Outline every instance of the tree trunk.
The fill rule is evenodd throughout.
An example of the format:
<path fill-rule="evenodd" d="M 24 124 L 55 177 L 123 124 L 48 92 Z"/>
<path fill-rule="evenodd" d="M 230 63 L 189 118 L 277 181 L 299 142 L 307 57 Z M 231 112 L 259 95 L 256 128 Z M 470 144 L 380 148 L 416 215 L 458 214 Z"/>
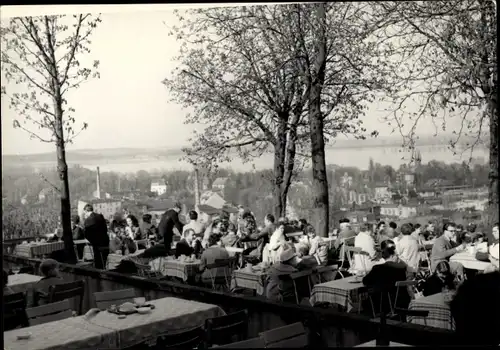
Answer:
<path fill-rule="evenodd" d="M 274 214 L 276 219 L 286 215 L 286 197 L 283 197 L 283 187 L 285 168 L 286 140 L 286 119 L 284 123 L 281 115 L 276 138 L 276 142 L 274 146 L 274 166 L 273 173 L 274 177 L 273 196 L 273 200 Z"/>
<path fill-rule="evenodd" d="M 200 190 L 199 171 L 196 165 L 195 167 L 194 172 L 194 178 L 195 184 L 194 182 L 195 200 L 195 209 L 198 214 L 200 213 L 199 209 L 200 201 Z"/>
<path fill-rule="evenodd" d="M 73 240 L 71 224 L 71 210 L 68 175 L 68 168 L 66 160 L 64 136 L 62 120 L 63 115 L 61 98 L 54 98 L 54 105 L 56 125 L 56 140 L 57 154 L 57 167 L 60 183 L 60 200 L 61 220 L 63 232 L 63 237 L 66 262 L 76 264 L 77 260 Z M 56 96 L 60 96 L 59 91 L 59 86 L 56 89 Z"/>
<path fill-rule="evenodd" d="M 324 128 L 321 110 L 321 94 L 325 76 L 326 54 L 325 20 L 326 16 L 324 3 L 316 3 L 318 28 L 317 40 L 316 57 L 309 95 L 309 119 L 311 146 L 313 185 L 314 196 L 313 205 L 314 214 L 313 219 L 317 234 L 322 237 L 327 237 L 329 228 L 329 209 L 328 186 L 325 157 L 325 145 L 323 132 Z"/>
<path fill-rule="evenodd" d="M 499 178 L 498 145 L 498 138 L 499 132 L 497 110 L 497 100 L 496 89 L 494 89 L 494 93 L 491 94 L 492 97 L 488 105 L 490 124 L 490 136 L 489 159 L 490 170 L 489 173 L 489 198 L 488 196 L 489 212 L 488 218 L 489 228 L 493 224 L 499 222 L 499 193 L 498 182 Z"/>

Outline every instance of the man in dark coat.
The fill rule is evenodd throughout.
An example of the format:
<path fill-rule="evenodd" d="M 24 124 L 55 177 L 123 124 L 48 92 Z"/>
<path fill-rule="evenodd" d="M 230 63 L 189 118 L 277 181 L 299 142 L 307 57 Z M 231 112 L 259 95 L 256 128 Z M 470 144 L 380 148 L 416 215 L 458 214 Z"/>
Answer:
<path fill-rule="evenodd" d="M 173 208 L 168 210 L 163 214 L 158 227 L 159 235 L 163 237 L 164 241 L 165 248 L 169 251 L 173 240 L 174 232 L 173 230 L 175 226 L 181 235 L 183 230 L 183 225 L 179 219 L 179 214 L 181 210 L 181 203 L 176 202 Z"/>
<path fill-rule="evenodd" d="M 84 215 L 85 219 L 84 226 L 84 233 L 85 237 L 91 244 L 93 251 L 95 268 L 100 269 L 104 269 L 106 265 L 107 257 L 109 254 L 109 237 L 107 231 L 106 221 L 102 214 L 94 213 L 92 204 L 87 204 L 84 208 Z"/>
<path fill-rule="evenodd" d="M 174 234 L 174 228 L 175 226 L 181 235 L 183 230 L 183 225 L 179 219 L 179 214 L 181 210 L 181 204 L 177 202 L 172 209 L 167 210 L 163 215 L 158 226 L 158 235 L 163 238 L 163 244 L 158 244 L 148 249 L 143 253 L 137 256 L 143 258 L 154 258 L 162 256 L 166 256 L 169 254 Z"/>

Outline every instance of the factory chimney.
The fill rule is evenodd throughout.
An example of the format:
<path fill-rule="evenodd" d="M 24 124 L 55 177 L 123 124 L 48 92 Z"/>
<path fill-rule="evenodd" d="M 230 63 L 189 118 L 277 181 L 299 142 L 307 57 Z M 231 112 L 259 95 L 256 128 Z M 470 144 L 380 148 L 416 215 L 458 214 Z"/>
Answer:
<path fill-rule="evenodd" d="M 97 193 L 96 197 L 99 199 L 101 199 L 101 195 L 100 180 L 100 171 L 98 166 L 97 169 Z"/>

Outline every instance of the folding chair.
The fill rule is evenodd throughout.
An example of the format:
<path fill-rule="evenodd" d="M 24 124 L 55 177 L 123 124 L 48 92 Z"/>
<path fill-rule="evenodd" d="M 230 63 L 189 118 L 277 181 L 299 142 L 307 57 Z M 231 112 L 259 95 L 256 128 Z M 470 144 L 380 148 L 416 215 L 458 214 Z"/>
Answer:
<path fill-rule="evenodd" d="M 71 309 L 69 300 L 65 300 L 61 301 L 40 306 L 26 309 L 26 313 L 29 321 L 30 326 L 51 322 L 60 320 L 72 317 L 73 313 Z"/>
<path fill-rule="evenodd" d="M 308 336 L 302 322 L 298 322 L 293 324 L 263 332 L 259 334 L 264 341 L 266 348 L 304 348 L 309 345 Z"/>
<path fill-rule="evenodd" d="M 246 339 L 248 332 L 248 310 L 242 310 L 237 312 L 219 317 L 210 318 L 205 321 L 206 340 L 206 346 L 211 346 L 215 344 L 227 344 L 232 341 L 234 336 L 237 335 L 239 341 Z"/>
<path fill-rule="evenodd" d="M 52 303 L 69 299 L 77 297 L 79 298 L 77 314 L 82 316 L 83 308 L 83 300 L 85 292 L 85 284 L 84 280 L 81 280 L 73 282 L 65 283 L 49 286 L 49 303 Z"/>
<path fill-rule="evenodd" d="M 226 259 L 217 259 L 214 264 L 209 264 L 205 267 L 209 273 L 212 284 L 212 290 L 216 290 L 218 285 L 220 285 L 219 281 L 221 276 L 214 275 L 214 271 L 215 272 L 220 270 L 217 269 L 222 268 L 224 272 L 224 276 L 223 276 L 226 288 L 229 289 L 231 284 L 231 279 L 233 270 L 234 270 L 237 263 L 237 257 L 233 257 Z"/>
<path fill-rule="evenodd" d="M 136 298 L 136 293 L 134 289 L 125 289 L 121 290 L 112 291 L 104 292 L 95 292 L 94 296 L 97 308 L 102 309 L 106 309 L 113 305 L 120 305 L 126 302 L 133 302 L 133 299 Z"/>

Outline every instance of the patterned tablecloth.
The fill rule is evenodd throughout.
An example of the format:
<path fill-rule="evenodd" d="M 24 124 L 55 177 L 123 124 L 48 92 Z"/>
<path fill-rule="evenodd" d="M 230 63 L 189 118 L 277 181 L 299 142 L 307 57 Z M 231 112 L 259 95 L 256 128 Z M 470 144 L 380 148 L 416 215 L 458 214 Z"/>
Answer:
<path fill-rule="evenodd" d="M 149 263 L 153 271 L 159 271 L 162 275 L 166 276 L 175 277 L 182 279 L 184 281 L 188 281 L 189 277 L 193 277 L 199 272 L 200 260 L 196 260 L 193 262 L 188 262 L 176 260 L 174 257 L 162 257 L 153 260 Z"/>
<path fill-rule="evenodd" d="M 255 290 L 257 295 L 264 295 L 267 282 L 267 273 L 263 273 L 262 271 L 250 271 L 246 269 L 233 270 L 231 285 L 231 290 L 234 290 L 236 288 L 245 288 Z"/>
<path fill-rule="evenodd" d="M 409 317 L 408 322 L 416 324 L 426 325 L 432 327 L 447 329 L 452 330 L 454 326 L 449 306 L 445 299 L 445 293 L 438 293 L 433 295 L 412 300 L 409 306 L 409 310 L 428 310 L 429 314 L 427 318 L 415 317 Z"/>
<path fill-rule="evenodd" d="M 485 262 L 477 260 L 474 255 L 473 255 L 467 250 L 454 254 L 450 259 L 450 262 L 462 263 L 461 264 L 465 267 L 463 268 L 481 271 L 484 271 L 486 267 L 487 267 L 491 264 L 489 262 Z"/>
<path fill-rule="evenodd" d="M 116 348 L 116 346 L 110 346 L 106 343 L 110 340 L 116 340 L 115 331 L 90 325 L 86 328 L 72 325 L 72 320 L 83 318 L 83 316 L 80 317 L 46 323 L 25 328 L 4 332 L 4 349 L 9 350 L 90 350 Z M 30 338 L 25 340 L 18 340 L 16 336 L 28 334 L 27 333 L 31 334 Z"/>
<path fill-rule="evenodd" d="M 17 274 L 13 275 L 8 275 L 8 286 L 15 292 L 26 292 L 32 289 L 33 285 L 39 281 L 43 277 L 39 276 L 30 274 Z"/>
<path fill-rule="evenodd" d="M 45 243 L 37 243 L 33 242 L 28 244 L 21 244 L 17 246 L 14 251 L 14 254 L 17 255 L 31 258 L 50 254 L 54 251 L 56 251 L 64 249 L 64 242 L 60 241 L 59 242 Z"/>
<path fill-rule="evenodd" d="M 146 339 L 156 337 L 162 334 L 170 332 L 178 332 L 198 326 L 203 325 L 206 319 L 225 315 L 224 311 L 218 306 L 175 298 L 163 298 L 149 301 L 157 307 L 147 314 L 132 314 L 123 319 L 119 319 L 117 315 L 104 311 L 97 314 L 89 319 L 81 318 L 82 320 L 91 324 L 115 331 L 116 341 L 111 343 L 116 343 L 119 348 L 131 346 Z"/>
<path fill-rule="evenodd" d="M 345 308 L 347 312 L 361 311 L 361 302 L 368 298 L 367 288 L 360 282 L 354 283 L 355 276 L 351 276 L 349 277 L 315 285 L 312 291 L 310 301 L 312 305 L 319 303 L 326 302 L 339 305 Z"/>

